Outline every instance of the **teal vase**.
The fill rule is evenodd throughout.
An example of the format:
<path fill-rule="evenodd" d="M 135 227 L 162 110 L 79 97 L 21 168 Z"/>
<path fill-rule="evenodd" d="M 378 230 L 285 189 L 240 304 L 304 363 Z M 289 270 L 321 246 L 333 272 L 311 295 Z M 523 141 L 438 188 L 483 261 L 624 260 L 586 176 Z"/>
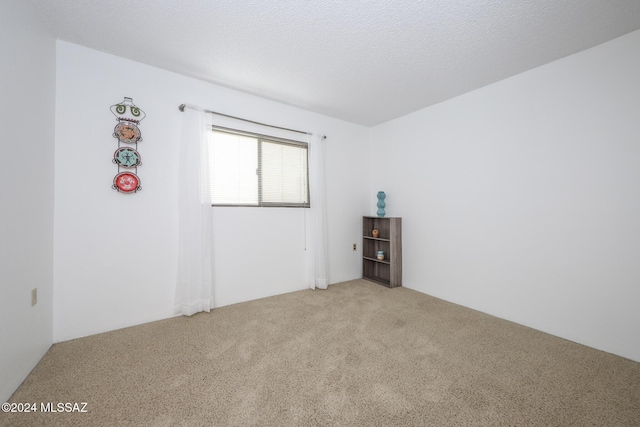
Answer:
<path fill-rule="evenodd" d="M 377 194 L 378 201 L 377 204 L 378 209 L 377 212 L 378 217 L 384 217 L 385 215 L 385 211 L 384 209 L 386 205 L 385 202 L 386 195 L 383 191 L 379 191 Z"/>

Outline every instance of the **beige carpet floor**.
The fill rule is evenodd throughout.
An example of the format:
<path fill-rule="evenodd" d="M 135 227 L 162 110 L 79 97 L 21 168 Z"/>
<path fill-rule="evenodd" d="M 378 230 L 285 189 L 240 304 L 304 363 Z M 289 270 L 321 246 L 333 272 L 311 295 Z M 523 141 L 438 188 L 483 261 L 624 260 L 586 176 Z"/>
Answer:
<path fill-rule="evenodd" d="M 225 307 L 189 318 L 180 317 L 83 338 L 54 345 L 11 398 L 11 402 L 60 403 L 87 402 L 86 413 L 0 413 L 0 425 L 21 426 L 325 426 L 640 426 L 640 364 L 403 288 L 388 289 L 361 279 L 331 286 L 327 291 L 302 291 Z"/>

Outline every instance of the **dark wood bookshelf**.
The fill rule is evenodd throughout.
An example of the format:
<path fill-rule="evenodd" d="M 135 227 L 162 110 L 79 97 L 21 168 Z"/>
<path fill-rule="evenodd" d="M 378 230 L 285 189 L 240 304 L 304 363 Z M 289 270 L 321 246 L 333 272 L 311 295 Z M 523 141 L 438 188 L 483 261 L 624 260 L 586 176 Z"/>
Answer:
<path fill-rule="evenodd" d="M 395 287 L 402 286 L 402 218 L 396 217 L 374 217 L 364 216 L 363 221 L 363 278 L 383 285 L 391 288 Z M 381 260 L 377 259 L 377 252 L 381 250 L 384 251 L 384 259 Z M 378 237 L 373 237 L 372 232 L 375 228 L 380 231 Z"/>

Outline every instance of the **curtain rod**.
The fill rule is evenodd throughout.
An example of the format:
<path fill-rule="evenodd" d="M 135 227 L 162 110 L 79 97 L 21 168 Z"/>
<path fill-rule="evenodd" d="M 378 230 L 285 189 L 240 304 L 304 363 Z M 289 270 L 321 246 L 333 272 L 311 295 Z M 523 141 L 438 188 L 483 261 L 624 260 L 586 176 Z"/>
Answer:
<path fill-rule="evenodd" d="M 205 109 L 205 112 L 225 117 L 239 120 L 255 124 L 269 127 L 299 133 L 309 135 L 313 134 L 308 132 L 277 126 L 268 124 L 255 121 L 234 116 Z M 177 108 L 183 113 L 185 108 L 190 108 L 187 104 L 182 104 Z M 322 137 L 323 140 L 327 138 L 324 134 Z"/>

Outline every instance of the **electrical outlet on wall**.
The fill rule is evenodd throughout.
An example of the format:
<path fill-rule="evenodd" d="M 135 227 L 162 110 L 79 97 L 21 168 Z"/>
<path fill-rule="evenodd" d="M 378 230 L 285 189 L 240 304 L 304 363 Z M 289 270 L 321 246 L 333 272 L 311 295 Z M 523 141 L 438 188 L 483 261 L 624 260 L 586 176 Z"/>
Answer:
<path fill-rule="evenodd" d="M 353 251 L 356 251 L 357 249 L 357 244 L 355 243 L 354 242 L 352 247 Z"/>
<path fill-rule="evenodd" d="M 31 306 L 35 306 L 37 303 L 37 288 L 35 288 L 31 290 Z"/>

